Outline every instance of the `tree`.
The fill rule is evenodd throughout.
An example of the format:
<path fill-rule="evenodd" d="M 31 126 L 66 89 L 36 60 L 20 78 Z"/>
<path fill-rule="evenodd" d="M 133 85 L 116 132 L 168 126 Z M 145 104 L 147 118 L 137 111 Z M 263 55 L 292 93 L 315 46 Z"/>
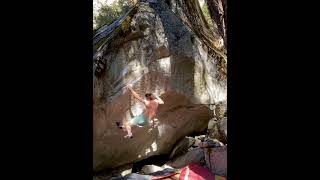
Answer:
<path fill-rule="evenodd" d="M 193 32 L 197 34 L 197 35 L 203 42 L 208 47 L 221 56 L 224 61 L 226 61 L 226 48 L 224 47 L 220 48 L 216 45 L 218 41 L 222 38 L 224 38 L 223 33 L 219 33 L 217 34 L 213 32 L 216 32 L 211 30 L 209 26 L 209 25 L 202 11 L 198 0 L 166 0 L 166 2 L 169 6 L 184 22 L 187 25 L 191 28 Z M 218 24 L 215 19 L 212 18 L 213 25 L 214 24 Z M 210 8 L 208 5 L 209 9 L 209 13 L 210 12 Z"/>
<path fill-rule="evenodd" d="M 212 19 L 217 25 L 218 27 L 219 34 L 223 37 L 225 45 L 226 45 L 227 41 L 226 36 L 226 6 L 227 8 L 226 0 L 206 0 L 206 2 L 208 6 L 209 12 Z"/>
<path fill-rule="evenodd" d="M 110 5 L 104 5 L 98 10 L 98 14 L 97 15 L 93 17 L 94 25 L 93 29 L 94 31 L 105 25 L 111 24 L 113 22 L 117 19 L 124 13 L 128 11 L 135 1 L 119 0 L 117 1 L 116 1 Z"/>

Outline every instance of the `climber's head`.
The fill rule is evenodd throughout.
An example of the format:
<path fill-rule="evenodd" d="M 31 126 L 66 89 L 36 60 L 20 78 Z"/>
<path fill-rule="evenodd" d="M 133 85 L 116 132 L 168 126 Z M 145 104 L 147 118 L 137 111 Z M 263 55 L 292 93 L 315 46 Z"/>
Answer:
<path fill-rule="evenodd" d="M 153 94 L 151 93 L 146 93 L 145 96 L 147 100 L 154 100 L 155 98 Z"/>

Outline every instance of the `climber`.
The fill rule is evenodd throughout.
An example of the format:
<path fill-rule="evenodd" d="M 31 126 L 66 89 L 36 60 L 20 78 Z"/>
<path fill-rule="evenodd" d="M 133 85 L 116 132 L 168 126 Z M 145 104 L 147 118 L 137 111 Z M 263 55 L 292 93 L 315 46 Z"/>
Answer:
<path fill-rule="evenodd" d="M 120 122 L 116 122 L 117 126 L 127 132 L 127 136 L 126 134 L 125 138 L 132 138 L 133 136 L 131 130 L 131 126 L 133 125 L 142 126 L 147 125 L 152 123 L 152 127 L 154 127 L 154 120 L 158 107 L 159 104 L 164 104 L 164 101 L 160 98 L 150 93 L 146 93 L 145 95 L 145 99 L 141 98 L 132 88 L 132 86 L 130 83 L 127 87 L 127 88 L 132 94 L 132 95 L 146 106 L 146 110 L 142 113 L 140 115 L 136 116 L 129 121 L 124 122 L 124 126 L 120 126 Z"/>

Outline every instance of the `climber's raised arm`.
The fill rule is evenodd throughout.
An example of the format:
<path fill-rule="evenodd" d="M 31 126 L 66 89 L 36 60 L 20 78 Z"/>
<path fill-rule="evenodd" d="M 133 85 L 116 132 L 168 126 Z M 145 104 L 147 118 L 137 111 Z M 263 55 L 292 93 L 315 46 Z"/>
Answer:
<path fill-rule="evenodd" d="M 132 86 L 130 83 L 127 87 L 131 92 L 134 97 L 143 103 L 145 103 L 144 99 L 139 96 L 132 88 Z"/>
<path fill-rule="evenodd" d="M 160 104 L 164 104 L 164 101 L 159 97 L 155 95 L 154 95 L 159 105 Z"/>

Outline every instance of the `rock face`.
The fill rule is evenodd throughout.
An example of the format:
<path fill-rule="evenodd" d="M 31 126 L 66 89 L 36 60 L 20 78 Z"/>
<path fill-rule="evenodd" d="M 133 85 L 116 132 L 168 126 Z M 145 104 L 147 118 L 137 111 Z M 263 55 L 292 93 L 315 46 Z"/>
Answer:
<path fill-rule="evenodd" d="M 94 75 L 93 94 L 93 167 L 94 171 L 117 167 L 128 163 L 132 163 L 154 155 L 168 154 L 179 139 L 192 133 L 203 132 L 207 127 L 208 122 L 212 117 L 212 113 L 207 104 L 226 101 L 226 80 L 219 80 L 218 62 L 208 51 L 206 47 L 201 41 L 169 8 L 162 0 L 156 3 L 140 2 L 133 16 L 124 21 L 118 34 L 107 46 L 103 46 L 97 50 L 94 59 L 102 62 L 104 70 Z M 134 139 L 123 139 L 124 133 L 116 127 L 115 121 L 123 121 L 141 113 L 143 109 L 142 104 L 135 100 L 124 87 L 129 83 L 133 83 L 133 89 L 142 96 L 148 91 L 160 96 L 166 104 L 159 106 L 157 117 L 158 123 L 155 128 L 147 127 L 133 127 Z"/>
<path fill-rule="evenodd" d="M 227 142 L 227 117 L 224 117 L 224 118 L 217 120 L 210 120 L 208 124 L 208 132 L 210 138 L 219 140 L 220 141 L 226 144 Z M 210 123 L 211 125 L 211 127 L 209 127 Z"/>
<path fill-rule="evenodd" d="M 219 122 L 219 128 L 220 132 L 225 139 L 227 138 L 227 118 L 225 117 L 226 118 L 222 118 Z"/>

